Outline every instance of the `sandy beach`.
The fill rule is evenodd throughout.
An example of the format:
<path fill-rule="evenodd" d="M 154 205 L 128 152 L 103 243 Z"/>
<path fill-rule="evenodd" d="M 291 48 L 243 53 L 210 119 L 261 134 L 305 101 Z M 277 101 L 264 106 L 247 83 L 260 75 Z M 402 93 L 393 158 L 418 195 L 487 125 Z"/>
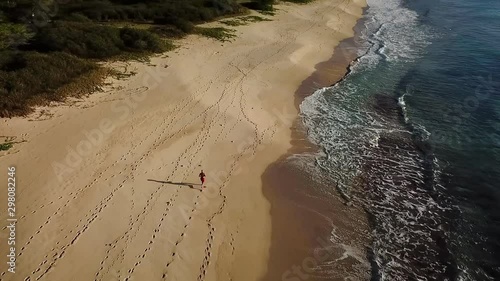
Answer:
<path fill-rule="evenodd" d="M 6 260 L 0 263 L 0 280 L 166 280 L 259 280 L 281 274 L 268 272 L 272 235 L 271 203 L 263 193 L 262 176 L 269 165 L 291 149 L 292 131 L 297 115 L 295 93 L 305 79 L 313 73 L 317 64 L 329 60 L 335 47 L 343 40 L 353 36 L 353 27 L 361 16 L 364 0 L 332 1 L 318 0 L 306 5 L 279 4 L 277 14 L 266 21 L 235 27 L 237 36 L 232 42 L 221 42 L 193 35 L 179 41 L 179 49 L 151 58 L 150 63 L 132 62 L 111 64 L 118 70 L 131 76 L 125 79 L 110 79 L 103 91 L 81 100 L 71 100 L 56 107 L 40 108 L 37 113 L 25 118 L 0 119 L 1 137 L 15 137 L 16 144 L 12 149 L 0 153 L 1 182 L 7 183 L 7 167 L 16 167 L 15 251 L 17 255 L 15 273 L 8 272 L 7 251 L 0 254 Z M 206 189 L 201 188 L 197 174 L 203 169 L 207 176 Z M 7 243 L 9 232 L 4 226 L 0 239 Z M 0 201 L 7 202 L 7 192 L 1 192 Z M 2 211 L 2 219 L 5 223 L 9 217 Z"/>

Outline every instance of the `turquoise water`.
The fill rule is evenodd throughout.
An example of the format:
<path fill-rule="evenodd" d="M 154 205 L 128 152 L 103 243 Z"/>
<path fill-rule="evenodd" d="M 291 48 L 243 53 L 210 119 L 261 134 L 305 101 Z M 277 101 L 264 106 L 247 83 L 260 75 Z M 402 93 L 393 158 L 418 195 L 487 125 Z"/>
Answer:
<path fill-rule="evenodd" d="M 500 203 L 500 48 L 500 1 L 444 0 L 433 1 L 427 0 L 368 0 L 369 7 L 366 12 L 358 60 L 352 65 L 350 74 L 335 86 L 318 91 L 301 103 L 301 114 L 311 140 L 323 149 L 314 159 L 319 177 L 330 176 L 322 180 L 336 183 L 337 189 L 347 201 L 362 204 L 369 214 L 374 239 L 370 248 L 373 280 L 500 280 L 500 212 L 496 208 Z"/>

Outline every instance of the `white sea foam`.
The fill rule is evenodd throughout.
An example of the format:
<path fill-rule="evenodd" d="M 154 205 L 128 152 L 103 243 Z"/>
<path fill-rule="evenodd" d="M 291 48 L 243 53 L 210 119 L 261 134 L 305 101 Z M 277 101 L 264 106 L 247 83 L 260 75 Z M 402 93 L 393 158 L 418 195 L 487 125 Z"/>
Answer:
<path fill-rule="evenodd" d="M 418 26 L 418 14 L 406 8 L 401 5 L 401 0 L 367 0 L 369 7 L 367 16 L 371 19 L 367 28 L 372 28 L 372 30 L 368 29 L 365 34 L 367 39 L 376 44 L 377 49 L 388 61 L 413 59 L 419 56 L 419 50 L 421 46 L 429 43 L 430 34 Z"/>
<path fill-rule="evenodd" d="M 436 232 L 444 231 L 435 227 L 440 225 L 440 214 L 444 208 L 434 201 L 427 188 L 428 176 L 426 160 L 413 142 L 413 134 L 421 135 L 421 141 L 426 141 L 430 134 L 425 128 L 417 124 L 408 128 L 411 118 L 406 98 L 414 93 L 406 91 L 396 102 L 401 108 L 406 123 L 402 125 L 391 107 L 384 108 L 391 98 L 385 99 L 378 105 L 375 96 L 387 97 L 382 91 L 396 85 L 407 70 L 407 65 L 417 58 L 428 44 L 430 36 L 418 26 L 417 14 L 403 7 L 400 0 L 368 0 L 369 7 L 365 24 L 366 28 L 362 36 L 367 43 L 366 48 L 361 48 L 359 61 L 351 67 L 351 75 L 335 86 L 321 89 L 305 99 L 300 106 L 301 115 L 311 141 L 323 148 L 307 168 L 319 171 L 317 178 L 321 178 L 326 174 L 333 177 L 325 180 L 334 180 L 337 190 L 345 200 L 359 200 L 375 215 L 377 226 L 374 230 L 375 241 L 372 246 L 374 253 L 374 263 L 378 265 L 378 274 L 382 280 L 405 280 L 410 276 L 416 280 L 425 279 L 419 268 L 412 272 L 411 265 L 423 263 L 422 254 L 416 256 L 412 249 L 420 245 L 427 251 L 423 254 L 435 257 L 438 251 L 430 244 Z M 355 196 L 353 187 L 359 179 L 367 179 L 366 187 L 372 192 Z M 440 274 L 444 269 L 438 262 L 428 258 L 428 269 Z M 433 181 L 438 184 L 439 172 L 433 169 Z M 437 159 L 433 158 L 433 168 L 438 169 Z M 347 252 L 340 258 L 347 258 Z"/>
<path fill-rule="evenodd" d="M 407 111 L 406 107 L 406 103 L 404 98 L 406 94 L 406 93 L 404 94 L 398 98 L 398 103 L 402 109 L 403 115 L 405 122 L 408 122 L 409 120 Z"/>

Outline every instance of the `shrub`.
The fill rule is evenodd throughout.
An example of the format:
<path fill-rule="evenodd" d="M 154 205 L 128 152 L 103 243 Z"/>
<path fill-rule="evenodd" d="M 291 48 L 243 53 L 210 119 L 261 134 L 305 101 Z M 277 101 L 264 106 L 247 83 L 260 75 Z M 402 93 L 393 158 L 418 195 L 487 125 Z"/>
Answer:
<path fill-rule="evenodd" d="M 180 29 L 182 31 L 186 33 L 191 33 L 194 29 L 194 25 L 189 21 L 182 19 L 179 18 L 175 21 L 174 21 L 173 25 Z"/>
<path fill-rule="evenodd" d="M 62 100 L 66 97 L 57 92 L 59 88 L 72 82 L 83 75 L 99 69 L 94 63 L 85 61 L 68 54 L 56 52 L 57 53 L 43 54 L 35 52 L 24 52 L 24 53 L 8 51 L 9 52 L 0 52 L 0 117 L 7 117 L 17 115 L 22 115 L 30 112 L 30 106 L 37 104 L 42 104 L 47 101 L 58 100 Z"/>
<path fill-rule="evenodd" d="M 161 42 L 158 36 L 146 30 L 142 30 L 134 29 L 126 27 L 120 30 L 120 36 L 126 49 L 130 51 L 142 51 L 161 52 L 163 49 Z"/>
<path fill-rule="evenodd" d="M 274 0 L 257 0 L 250 2 L 242 3 L 242 6 L 246 7 L 250 9 L 256 10 L 267 11 L 271 11 L 273 10 L 273 6 Z"/>
<path fill-rule="evenodd" d="M 208 21 L 218 16 L 217 10 L 214 10 L 206 8 L 200 8 L 199 13 L 198 11 L 199 17 L 199 19 L 202 21 Z"/>
<path fill-rule="evenodd" d="M 168 15 L 165 16 L 160 18 L 156 18 L 154 22 L 156 24 L 165 24 L 174 26 L 184 33 L 190 33 L 194 30 L 194 26 L 190 21 L 180 18 L 176 16 Z"/>
<path fill-rule="evenodd" d="M 283 0 L 283 1 L 295 3 L 303 4 L 311 2 L 313 0 Z"/>
<path fill-rule="evenodd" d="M 68 21 L 81 22 L 90 22 L 91 20 L 86 16 L 80 13 L 73 13 L 71 14 L 64 19 Z"/>
<path fill-rule="evenodd" d="M 35 37 L 32 44 L 35 49 L 41 51 L 62 51 L 86 58 L 107 58 L 119 54 L 124 47 L 118 29 L 113 27 L 96 25 L 95 24 L 61 22 L 47 26 L 41 29 Z"/>
<path fill-rule="evenodd" d="M 0 50 L 20 45 L 25 44 L 32 35 L 28 30 L 26 26 L 21 24 L 5 23 L 0 22 Z"/>
<path fill-rule="evenodd" d="M 142 30 L 127 28 L 120 29 L 116 27 L 101 25 L 84 23 L 68 22 L 60 22 L 43 28 L 33 40 L 32 47 L 39 51 L 60 51 L 70 53 L 83 58 L 95 58 L 102 59 L 112 57 L 120 54 L 124 51 L 140 51 L 159 52 L 163 50 L 162 43 L 158 36 L 147 30 Z"/>

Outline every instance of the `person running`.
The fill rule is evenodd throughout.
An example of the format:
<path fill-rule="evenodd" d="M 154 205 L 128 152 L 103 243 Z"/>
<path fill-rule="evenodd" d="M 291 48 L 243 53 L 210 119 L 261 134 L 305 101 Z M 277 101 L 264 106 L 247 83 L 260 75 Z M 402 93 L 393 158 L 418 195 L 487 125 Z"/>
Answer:
<path fill-rule="evenodd" d="M 203 171 L 202 169 L 199 175 L 201 182 L 202 188 L 205 188 L 204 184 L 206 175 L 205 174 Z"/>

